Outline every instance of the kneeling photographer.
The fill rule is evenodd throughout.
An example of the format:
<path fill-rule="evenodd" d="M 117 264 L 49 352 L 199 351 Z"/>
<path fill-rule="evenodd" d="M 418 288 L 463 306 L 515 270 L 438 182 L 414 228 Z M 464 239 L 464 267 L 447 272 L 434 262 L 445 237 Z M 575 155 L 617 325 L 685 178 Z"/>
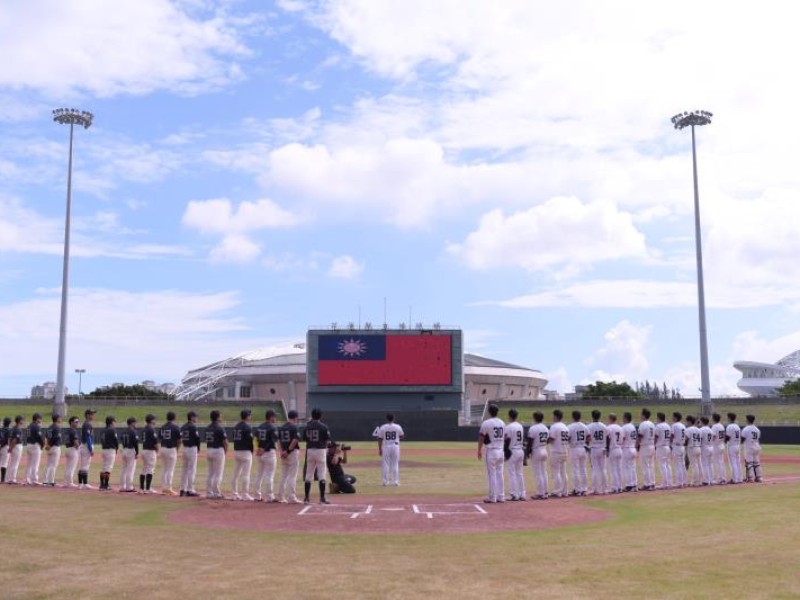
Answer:
<path fill-rule="evenodd" d="M 347 463 L 347 452 L 351 447 L 335 442 L 331 442 L 328 449 L 327 456 L 327 467 L 331 479 L 330 490 L 332 494 L 342 493 L 347 494 L 354 494 L 356 491 L 353 484 L 357 481 L 355 477 L 344 472 L 342 465 Z"/>

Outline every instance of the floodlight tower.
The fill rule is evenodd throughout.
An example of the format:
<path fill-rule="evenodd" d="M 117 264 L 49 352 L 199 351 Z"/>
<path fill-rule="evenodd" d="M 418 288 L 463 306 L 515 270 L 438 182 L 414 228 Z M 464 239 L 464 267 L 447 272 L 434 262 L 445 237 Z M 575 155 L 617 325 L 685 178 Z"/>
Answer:
<path fill-rule="evenodd" d="M 74 127 L 77 125 L 87 129 L 91 126 L 93 118 L 92 113 L 75 109 L 60 108 L 53 111 L 53 120 L 60 124 L 69 125 L 69 146 L 65 228 L 63 261 L 62 284 L 57 377 L 54 406 L 54 412 L 64 417 L 67 413 L 67 409 L 65 397 L 65 368 L 69 270 L 71 217 L 71 199 Z"/>
<path fill-rule="evenodd" d="M 711 414 L 711 402 L 705 306 L 700 212 L 696 150 L 695 127 L 711 124 L 712 112 L 697 110 L 677 114 L 670 119 L 676 129 L 680 130 L 686 127 L 691 127 L 694 195 L 695 229 L 699 326 L 701 374 L 701 413 L 706 416 Z"/>

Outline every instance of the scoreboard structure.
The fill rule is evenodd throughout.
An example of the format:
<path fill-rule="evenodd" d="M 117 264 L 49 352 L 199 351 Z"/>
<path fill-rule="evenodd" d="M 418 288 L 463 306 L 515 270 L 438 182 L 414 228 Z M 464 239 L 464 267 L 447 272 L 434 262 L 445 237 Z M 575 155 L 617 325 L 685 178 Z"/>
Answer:
<path fill-rule="evenodd" d="M 307 334 L 307 377 L 308 405 L 335 411 L 459 409 L 464 390 L 463 339 L 461 330 L 423 329 L 394 329 L 376 330 L 348 329 L 344 330 L 309 330 Z"/>

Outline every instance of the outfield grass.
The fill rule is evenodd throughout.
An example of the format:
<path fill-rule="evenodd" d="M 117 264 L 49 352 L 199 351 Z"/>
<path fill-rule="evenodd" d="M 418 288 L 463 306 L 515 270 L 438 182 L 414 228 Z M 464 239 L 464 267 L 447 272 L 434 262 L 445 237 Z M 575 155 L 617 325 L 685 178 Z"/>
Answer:
<path fill-rule="evenodd" d="M 510 532 L 493 534 L 356 536 L 301 533 L 249 532 L 181 526 L 165 520 L 168 513 L 187 505 L 182 500 L 90 492 L 65 493 L 27 488 L 0 487 L 0 537 L 3 541 L 1 598 L 151 598 L 184 597 L 197 598 L 372 598 L 381 599 L 523 597 L 580 598 L 795 598 L 800 596 L 800 583 L 795 566 L 800 560 L 800 521 L 795 518 L 800 483 L 734 486 L 672 493 L 638 494 L 578 500 L 610 512 L 612 518 L 598 523 L 547 530 Z M 351 469 L 359 478 L 360 493 L 391 493 L 407 498 L 429 493 L 454 494 L 473 499 L 484 491 L 482 466 L 473 455 L 474 444 L 404 444 L 404 459 L 422 464 L 402 469 L 403 487 L 386 492 L 381 487 L 373 444 L 356 444 Z M 800 456 L 799 447 L 767 447 L 764 454 Z M 779 471 L 797 474 L 797 465 L 774 465 L 767 468 L 766 477 Z M 435 456 L 424 451 L 463 449 L 463 455 Z M 536 505 L 543 512 L 558 503 L 554 500 Z M 501 508 L 513 512 L 514 504 Z"/>

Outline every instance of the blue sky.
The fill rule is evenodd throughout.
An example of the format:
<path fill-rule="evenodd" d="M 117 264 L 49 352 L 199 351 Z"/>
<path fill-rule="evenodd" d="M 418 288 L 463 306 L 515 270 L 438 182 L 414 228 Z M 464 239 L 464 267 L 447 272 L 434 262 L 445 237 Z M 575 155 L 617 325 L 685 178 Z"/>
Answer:
<path fill-rule="evenodd" d="M 791 75 L 800 44 L 794 30 L 798 9 L 786 3 L 726 3 L 723 16 L 713 6 L 679 1 L 657 7 L 637 2 L 495 2 L 472 0 L 345 0 L 339 1 L 137 0 L 60 2 L 35 0 L 0 4 L 0 196 L 0 396 L 26 396 L 33 385 L 56 377 L 68 129 L 52 122 L 51 109 L 74 106 L 96 114 L 91 129 L 76 131 L 67 384 L 76 391 L 75 368 L 85 368 L 84 390 L 112 382 L 177 381 L 190 369 L 246 350 L 292 348 L 309 328 L 360 321 L 395 325 L 411 320 L 463 328 L 467 350 L 541 370 L 559 392 L 593 380 L 664 381 L 688 395 L 698 395 L 699 371 L 689 131 L 674 131 L 668 117 L 681 110 L 704 109 L 715 113 L 713 124 L 698 131 L 712 394 L 736 393 L 734 359 L 774 361 L 800 347 L 800 284 L 797 279 L 800 174 L 795 159 L 800 89 Z"/>

